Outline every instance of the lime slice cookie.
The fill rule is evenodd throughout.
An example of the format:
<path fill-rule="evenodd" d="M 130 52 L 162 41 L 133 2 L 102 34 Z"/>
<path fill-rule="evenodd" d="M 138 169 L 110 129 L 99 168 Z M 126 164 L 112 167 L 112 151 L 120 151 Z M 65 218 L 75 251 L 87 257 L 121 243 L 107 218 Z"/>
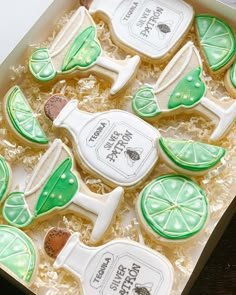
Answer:
<path fill-rule="evenodd" d="M 236 61 L 235 61 L 232 66 L 228 69 L 227 73 L 226 73 L 224 81 L 225 87 L 229 93 L 233 98 L 236 98 Z"/>
<path fill-rule="evenodd" d="M 209 69 L 213 72 L 217 72 L 223 70 L 228 67 L 232 61 L 235 55 L 236 50 L 235 37 L 232 28 L 223 20 L 214 16 L 201 14 L 195 16 L 196 22 L 196 28 L 197 34 L 201 48 L 208 65 Z"/>
<path fill-rule="evenodd" d="M 16 279 L 28 287 L 32 283 L 34 275 L 37 269 L 38 258 L 38 254 L 30 238 L 22 231 L 18 229 L 11 226 L 5 225 L 0 225 L 0 267 Z"/>
<path fill-rule="evenodd" d="M 137 202 L 137 213 L 140 220 L 144 227 L 149 233 L 158 238 L 162 237 L 166 240 L 183 240 L 191 237 L 200 231 L 205 224 L 208 216 L 208 203 L 205 195 L 201 188 L 189 178 L 179 175 L 166 175 L 156 179 L 146 186 L 141 193 Z"/>
<path fill-rule="evenodd" d="M 1 203 L 6 195 L 9 187 L 10 186 L 10 182 L 11 174 L 10 168 L 3 157 L 0 156 L 0 203 Z"/>
<path fill-rule="evenodd" d="M 26 141 L 28 144 L 45 146 L 48 144 L 48 140 L 37 119 L 37 115 L 33 111 L 28 103 L 21 90 L 18 86 L 13 86 L 8 92 L 5 97 L 5 101 L 7 121 L 8 121 L 14 132 L 20 139 Z"/>
<path fill-rule="evenodd" d="M 194 174 L 201 174 L 212 168 L 219 163 L 222 158 L 225 154 L 225 149 L 220 147 L 191 140 L 187 141 L 168 138 L 160 138 L 158 142 L 160 152 L 164 160 L 169 166 L 178 171 L 182 173 L 187 171 L 189 175 Z"/>

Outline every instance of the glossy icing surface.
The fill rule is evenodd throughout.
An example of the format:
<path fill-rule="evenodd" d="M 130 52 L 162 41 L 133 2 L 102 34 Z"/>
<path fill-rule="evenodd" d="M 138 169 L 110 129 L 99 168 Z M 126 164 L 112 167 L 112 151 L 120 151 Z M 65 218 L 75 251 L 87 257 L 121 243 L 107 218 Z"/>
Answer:
<path fill-rule="evenodd" d="M 10 94 L 7 99 L 7 113 L 12 124 L 15 130 L 23 137 L 32 142 L 40 144 L 47 144 L 48 140 L 37 119 L 37 115 L 33 112 L 31 108 L 19 87 L 15 86 L 12 90 Z"/>
<path fill-rule="evenodd" d="M 167 239 L 171 239 L 175 240 L 189 238 L 201 230 L 207 220 L 208 212 L 208 204 L 204 192 L 189 178 L 178 175 L 166 175 L 156 179 L 146 186 L 141 193 L 141 199 L 140 203 L 142 215 L 147 223 L 155 233 Z"/>
<path fill-rule="evenodd" d="M 0 156 L 0 204 L 2 200 L 7 191 L 9 184 L 10 179 L 10 175 L 8 167 L 6 162 L 4 158 Z"/>
<path fill-rule="evenodd" d="M 201 45 L 207 60 L 210 68 L 212 71 L 216 71 L 220 69 L 226 65 L 231 59 L 235 54 L 236 47 L 234 34 L 232 29 L 226 22 L 219 18 L 209 15 L 196 15 L 196 26 Z"/>
<path fill-rule="evenodd" d="M 232 66 L 231 65 L 230 72 L 230 79 L 232 84 L 235 89 L 236 89 L 236 60 Z"/>
<path fill-rule="evenodd" d="M 73 69 L 77 67 L 86 68 L 90 66 L 95 62 L 97 58 L 101 53 L 101 48 L 98 42 L 95 41 L 96 31 L 95 26 L 91 26 L 87 28 L 77 36 L 69 49 L 68 53 L 65 57 L 64 62 L 62 66 L 62 72 L 68 71 Z"/>
<path fill-rule="evenodd" d="M 167 138 L 160 138 L 159 141 L 160 146 L 166 155 L 178 166 L 182 168 L 194 171 L 198 171 L 205 170 L 209 169 L 215 166 L 221 159 L 225 154 L 225 149 L 220 147 L 199 142 L 190 140 L 188 141 L 179 140 Z"/>
<path fill-rule="evenodd" d="M 28 283 L 30 282 L 36 266 L 37 255 L 31 241 L 25 233 L 20 230 L 10 226 L 4 225 L 0 225 L 0 265 L 4 265 L 7 269 L 20 279 Z"/>

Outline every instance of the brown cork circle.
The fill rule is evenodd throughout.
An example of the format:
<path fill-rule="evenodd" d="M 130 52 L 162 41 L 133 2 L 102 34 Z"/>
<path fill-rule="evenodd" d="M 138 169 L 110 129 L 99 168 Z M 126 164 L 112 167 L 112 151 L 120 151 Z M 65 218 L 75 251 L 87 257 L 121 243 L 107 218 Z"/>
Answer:
<path fill-rule="evenodd" d="M 54 94 L 47 100 L 44 106 L 44 111 L 46 116 L 52 121 L 54 121 L 64 107 L 68 102 L 67 98 L 60 94 Z"/>

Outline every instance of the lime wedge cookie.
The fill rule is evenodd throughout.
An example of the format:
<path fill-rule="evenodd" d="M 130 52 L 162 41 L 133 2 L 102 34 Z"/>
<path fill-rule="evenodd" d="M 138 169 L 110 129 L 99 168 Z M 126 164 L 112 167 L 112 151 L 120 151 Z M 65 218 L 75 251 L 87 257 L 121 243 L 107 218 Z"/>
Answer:
<path fill-rule="evenodd" d="M 37 119 L 37 115 L 38 114 L 34 113 L 26 99 L 19 86 L 13 86 L 7 93 L 4 98 L 5 104 L 5 113 L 7 121 L 15 135 L 22 141 L 22 140 L 26 143 L 30 145 L 37 146 L 47 146 L 48 140 Z"/>
<path fill-rule="evenodd" d="M 158 178 L 149 183 L 141 192 L 136 204 L 136 212 L 141 224 L 148 233 L 159 240 L 164 242 L 173 241 L 183 241 L 193 236 L 202 230 L 208 218 L 208 203 L 205 195 L 201 188 L 189 178 L 179 175 L 166 175 Z"/>
<path fill-rule="evenodd" d="M 188 141 L 162 137 L 158 141 L 159 152 L 161 156 L 164 160 L 166 164 L 176 171 L 180 173 L 186 173 L 189 175 L 200 175 L 205 173 L 210 169 L 217 165 L 225 154 L 225 148 L 220 147 L 199 142 L 190 140 Z"/>
<path fill-rule="evenodd" d="M 233 98 L 236 98 L 236 61 L 235 61 L 232 66 L 228 69 L 227 73 L 226 73 L 224 81 L 225 87 L 229 93 Z"/>
<path fill-rule="evenodd" d="M 35 275 L 37 271 L 38 258 L 38 254 L 36 249 L 31 239 L 22 231 L 12 226 L 4 225 L 0 225 L 0 268 L 2 269 L 21 283 L 27 287 L 31 285 L 33 281 Z"/>
<path fill-rule="evenodd" d="M 10 167 L 2 156 L 0 156 L 0 203 L 2 202 L 7 194 L 8 190 L 10 186 L 11 180 L 11 169 Z"/>
<path fill-rule="evenodd" d="M 231 27 L 223 20 L 214 16 L 201 14 L 195 16 L 196 22 L 196 29 L 200 47 L 211 73 L 220 72 L 224 70 L 229 67 L 232 63 L 234 59 L 236 50 L 236 46 L 234 33 Z"/>

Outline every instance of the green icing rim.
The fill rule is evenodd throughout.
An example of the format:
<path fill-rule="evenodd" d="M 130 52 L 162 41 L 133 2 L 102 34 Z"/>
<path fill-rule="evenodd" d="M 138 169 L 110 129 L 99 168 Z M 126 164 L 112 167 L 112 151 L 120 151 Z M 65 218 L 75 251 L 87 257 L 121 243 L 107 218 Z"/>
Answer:
<path fill-rule="evenodd" d="M 11 109 L 12 101 L 18 92 L 21 94 L 22 98 L 22 99 L 31 111 L 33 112 L 30 106 L 24 96 L 19 87 L 15 87 L 7 98 L 7 103 L 6 107 L 7 113 L 12 124 L 15 130 L 24 138 L 25 138 L 30 141 L 39 144 L 48 144 L 48 140 L 45 134 L 40 126 L 39 122 L 36 120 L 37 123 L 39 128 L 41 129 L 43 136 L 44 134 L 44 139 L 42 136 L 42 139 L 39 139 L 32 137 L 29 136 L 20 129 L 11 111 Z"/>
<path fill-rule="evenodd" d="M 0 168 L 3 174 L 5 174 L 5 179 L 1 179 L 0 196 L 0 204 L 3 199 L 3 198 L 7 191 L 10 179 L 10 174 L 8 166 L 4 158 L 0 156 Z"/>
<path fill-rule="evenodd" d="M 0 235 L 1 237 L 1 232 L 7 232 L 7 231 L 14 235 L 15 235 L 16 238 L 20 239 L 23 244 L 26 245 L 26 246 L 29 251 L 31 259 L 30 260 L 29 259 L 30 263 L 28 266 L 28 271 L 25 277 L 23 278 L 22 278 L 17 270 L 15 265 L 13 265 L 12 269 L 11 269 L 6 266 L 4 267 L 6 267 L 18 277 L 28 283 L 29 283 L 35 270 L 37 262 L 37 254 L 31 240 L 30 239 L 24 232 L 12 226 L 4 225 L 0 225 Z M 0 255 L 0 264 L 1 264 L 5 265 L 3 260 L 1 258 L 1 252 Z"/>
<path fill-rule="evenodd" d="M 173 175 L 165 175 L 158 178 L 154 180 L 145 187 L 141 193 L 140 204 L 141 212 L 144 219 L 154 232 L 163 237 L 169 240 L 180 240 L 189 238 L 200 231 L 202 229 L 206 222 L 208 217 L 208 202 L 204 192 L 203 191 L 197 184 L 190 179 L 184 176 L 176 174 L 171 174 Z M 188 233 L 177 236 L 171 235 L 166 234 L 164 231 L 159 229 L 149 217 L 149 213 L 147 212 L 146 211 L 145 201 L 148 196 L 148 191 L 150 191 L 152 187 L 156 183 L 166 179 L 175 179 L 177 178 L 192 184 L 196 189 L 199 193 L 199 195 L 203 201 L 203 205 L 205 210 L 204 214 L 202 214 L 202 219 L 197 228 Z"/>
<path fill-rule="evenodd" d="M 236 89 L 236 60 L 230 68 L 230 80 L 234 88 Z"/>

